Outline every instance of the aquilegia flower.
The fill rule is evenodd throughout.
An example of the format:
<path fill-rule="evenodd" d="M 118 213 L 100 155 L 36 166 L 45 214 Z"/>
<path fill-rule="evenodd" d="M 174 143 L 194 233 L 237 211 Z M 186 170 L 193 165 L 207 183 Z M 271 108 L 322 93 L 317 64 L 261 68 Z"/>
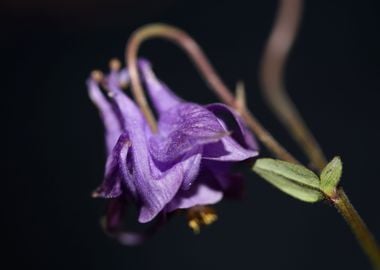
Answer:
<path fill-rule="evenodd" d="M 189 224 L 196 232 L 201 224 L 210 223 L 215 217 L 213 212 L 206 206 L 217 203 L 226 195 L 241 190 L 241 176 L 232 172 L 232 166 L 236 163 L 258 156 L 258 145 L 234 110 L 222 104 L 212 104 L 204 106 L 180 100 L 167 86 L 157 79 L 147 61 L 139 60 L 140 72 L 158 116 L 158 131 L 153 134 L 140 110 L 122 89 L 130 81 L 127 69 L 119 70 L 115 61 L 109 75 L 102 77 L 96 72 L 88 81 L 88 89 L 90 97 L 99 110 L 105 127 L 107 158 L 104 181 L 94 193 L 96 197 L 110 198 L 111 202 L 108 209 L 106 227 L 110 230 L 117 230 L 121 228 L 124 208 L 128 202 L 134 204 L 139 211 L 138 222 L 146 223 L 179 209 L 202 209 L 200 217 L 193 213 Z M 101 88 L 104 88 L 108 95 L 103 94 Z M 137 239 L 124 242 L 134 243 Z"/>

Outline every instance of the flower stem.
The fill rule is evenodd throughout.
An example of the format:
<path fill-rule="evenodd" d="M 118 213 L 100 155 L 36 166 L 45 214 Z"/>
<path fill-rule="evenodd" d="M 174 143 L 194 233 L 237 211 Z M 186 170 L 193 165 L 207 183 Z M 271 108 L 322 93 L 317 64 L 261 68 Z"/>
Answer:
<path fill-rule="evenodd" d="M 327 165 L 327 160 L 315 138 L 303 120 L 296 107 L 287 94 L 283 78 L 286 60 L 298 30 L 302 11 L 303 0 L 281 0 L 275 23 L 267 44 L 264 54 L 261 67 L 261 81 L 263 93 L 272 109 L 280 120 L 282 122 L 310 160 L 311 166 L 320 172 Z M 361 247 L 372 263 L 374 269 L 380 269 L 380 249 L 375 239 L 358 213 L 350 202 L 342 187 L 338 189 L 333 198 L 328 198 L 334 205 L 350 227 L 353 233 L 356 237 Z"/>
<path fill-rule="evenodd" d="M 373 235 L 369 231 L 366 225 L 358 213 L 350 202 L 343 188 L 339 188 L 337 192 L 337 196 L 333 199 L 334 205 L 336 208 L 346 221 L 350 227 L 353 233 L 356 237 L 361 247 L 371 261 L 373 268 L 379 270 L 380 268 L 380 250 Z"/>
<path fill-rule="evenodd" d="M 157 123 L 155 119 L 154 115 L 148 104 L 146 97 L 143 90 L 140 78 L 138 71 L 137 60 L 138 50 L 142 42 L 146 39 L 150 37 L 155 37 L 151 35 L 155 33 L 149 29 L 146 31 L 142 31 L 138 28 L 132 35 L 130 39 L 127 44 L 125 55 L 126 62 L 127 64 L 131 82 L 131 87 L 133 95 L 143 114 L 147 121 L 152 132 L 157 132 Z"/>

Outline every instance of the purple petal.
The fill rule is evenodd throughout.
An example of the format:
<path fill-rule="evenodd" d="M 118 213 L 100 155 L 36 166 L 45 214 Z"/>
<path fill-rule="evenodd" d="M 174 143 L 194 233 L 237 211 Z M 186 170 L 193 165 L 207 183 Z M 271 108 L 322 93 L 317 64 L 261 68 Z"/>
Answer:
<path fill-rule="evenodd" d="M 128 71 L 125 68 L 121 70 L 118 74 L 119 75 L 118 77 L 118 81 L 119 85 L 123 85 L 128 84 L 130 79 Z"/>
<path fill-rule="evenodd" d="M 200 156 L 201 154 L 200 149 L 196 149 L 187 153 L 180 158 L 173 166 L 163 170 L 153 161 L 149 152 L 148 147 L 147 139 L 153 136 L 145 120 L 136 106 L 126 95 L 115 91 L 113 98 L 123 116 L 125 129 L 131 142 L 131 164 L 129 165 L 133 170 L 128 177 L 127 182 L 132 182 L 135 187 L 141 203 L 141 208 L 139 218 L 139 222 L 147 222 L 153 219 L 166 205 L 174 197 L 184 180 L 195 178 L 197 171 L 193 168 L 198 166 L 201 160 Z"/>
<path fill-rule="evenodd" d="M 173 93 L 164 83 L 157 79 L 153 71 L 149 62 L 145 60 L 139 60 L 139 66 L 141 70 L 143 79 L 146 84 L 148 92 L 157 111 L 160 114 L 168 110 L 173 107 L 178 105 L 183 102 L 180 98 Z"/>
<path fill-rule="evenodd" d="M 209 143 L 215 142 L 228 135 L 228 132 L 226 131 L 218 120 L 211 112 L 199 105 L 188 103 L 183 103 L 174 107 L 162 114 L 159 123 L 159 134 L 152 137 L 149 142 L 152 156 L 156 161 L 163 162 L 170 162 L 178 158 L 195 147 Z"/>
<path fill-rule="evenodd" d="M 194 184 L 190 189 L 186 190 L 180 190 L 178 193 L 169 204 L 166 209 L 169 212 L 173 211 L 177 209 L 184 209 L 192 207 L 198 205 L 205 205 L 214 204 L 220 201 L 223 197 L 223 193 L 222 191 L 212 187 L 206 183 L 197 183 L 198 184 Z"/>
<path fill-rule="evenodd" d="M 201 165 L 202 156 L 201 154 L 202 148 L 196 148 L 192 151 L 197 154 L 195 155 L 193 160 L 193 164 L 190 164 L 190 168 L 187 170 L 185 175 L 184 175 L 181 187 L 181 189 L 189 189 L 194 179 L 196 179 L 199 173 Z"/>
<path fill-rule="evenodd" d="M 89 96 L 98 109 L 103 122 L 105 128 L 106 146 L 107 154 L 109 155 L 117 141 L 122 132 L 121 126 L 118 117 L 115 112 L 113 107 L 109 100 L 105 97 L 98 85 L 93 79 L 89 79 L 87 83 Z"/>
<path fill-rule="evenodd" d="M 141 181 L 141 187 L 145 192 L 143 195 L 145 204 L 142 207 L 139 218 L 139 222 L 147 222 L 151 220 L 172 200 L 174 196 L 178 191 L 181 185 L 183 180 L 189 177 L 189 173 L 193 166 L 199 166 L 200 160 L 200 153 L 187 157 L 182 160 L 169 170 L 167 171 L 157 179 L 153 179 L 152 181 L 146 182 Z"/>
<path fill-rule="evenodd" d="M 130 146 L 130 142 L 127 136 L 124 133 L 119 139 L 111 153 L 107 159 L 104 180 L 101 186 L 95 191 L 94 195 L 98 197 L 111 198 L 119 197 L 122 193 L 122 181 L 131 178 L 126 167 L 126 159 Z M 131 194 L 135 194 L 135 188 L 131 182 L 126 182 L 127 185 Z"/>
<path fill-rule="evenodd" d="M 219 141 L 214 143 L 208 144 L 204 146 L 203 157 L 204 159 L 220 161 L 242 161 L 254 157 L 258 155 L 258 151 L 254 150 L 245 149 L 229 136 L 225 136 Z"/>
<path fill-rule="evenodd" d="M 232 132 L 231 137 L 236 140 L 239 144 L 245 148 L 248 148 L 252 150 L 258 150 L 259 148 L 257 143 L 252 134 L 243 122 L 240 116 L 231 108 L 226 105 L 219 103 L 215 103 L 205 106 L 205 107 L 213 113 L 224 125 L 226 129 Z"/>

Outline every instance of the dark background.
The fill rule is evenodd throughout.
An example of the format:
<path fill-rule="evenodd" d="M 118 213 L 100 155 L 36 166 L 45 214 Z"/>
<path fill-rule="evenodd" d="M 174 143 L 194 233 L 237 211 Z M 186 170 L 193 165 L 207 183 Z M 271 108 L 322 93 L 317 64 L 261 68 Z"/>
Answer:
<path fill-rule="evenodd" d="M 276 190 L 253 174 L 247 176 L 247 197 L 241 202 L 226 201 L 218 205 L 219 221 L 195 237 L 187 227 L 184 218 L 176 218 L 151 240 L 141 247 L 130 248 L 121 246 L 103 234 L 99 226 L 99 218 L 103 210 L 104 201 L 90 198 L 91 191 L 101 182 L 104 159 L 102 126 L 95 108 L 89 101 L 84 82 L 93 68 L 107 69 L 107 61 L 113 57 L 122 58 L 125 44 L 130 33 L 141 24 L 159 21 L 174 24 L 186 30 L 198 40 L 228 85 L 233 86 L 239 78 L 244 80 L 247 86 L 249 106 L 270 131 L 294 153 L 300 157 L 301 152 L 265 105 L 259 91 L 257 75 L 260 56 L 271 27 L 276 9 L 276 1 L 133 1 L 123 0 L 94 1 L 2 0 L 0 11 L 2 66 L 2 121 L 4 140 L 5 173 L 2 182 L 1 223 L 6 226 L 2 233 L 2 265 L 10 263 L 5 269 L 24 267 L 31 269 L 310 269 L 369 269 L 369 264 L 343 220 L 332 207 L 324 203 L 311 205 L 294 200 Z M 375 1 L 307 1 L 301 29 L 287 66 L 286 84 L 297 105 L 329 157 L 340 154 L 344 162 L 344 188 L 378 240 L 380 236 L 379 192 L 380 180 L 378 174 L 380 143 L 379 121 L 380 73 L 379 5 Z M 202 103 L 214 102 L 216 98 L 206 87 L 184 54 L 166 41 L 151 41 L 144 45 L 141 53 L 152 61 L 158 75 L 179 94 L 186 99 Z"/>

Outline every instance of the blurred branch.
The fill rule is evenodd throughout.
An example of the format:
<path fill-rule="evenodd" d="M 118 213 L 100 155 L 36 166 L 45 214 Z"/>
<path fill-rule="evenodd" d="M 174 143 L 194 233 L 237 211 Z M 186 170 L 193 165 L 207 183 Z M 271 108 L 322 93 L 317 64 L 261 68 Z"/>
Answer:
<path fill-rule="evenodd" d="M 281 0 L 273 29 L 266 46 L 262 60 L 260 76 L 261 88 L 267 101 L 277 116 L 304 151 L 308 157 L 314 169 L 322 170 L 327 162 L 321 149 L 310 131 L 304 122 L 297 109 L 287 94 L 284 82 L 284 71 L 286 62 L 288 55 L 297 33 L 300 23 L 303 6 L 303 0 Z"/>

